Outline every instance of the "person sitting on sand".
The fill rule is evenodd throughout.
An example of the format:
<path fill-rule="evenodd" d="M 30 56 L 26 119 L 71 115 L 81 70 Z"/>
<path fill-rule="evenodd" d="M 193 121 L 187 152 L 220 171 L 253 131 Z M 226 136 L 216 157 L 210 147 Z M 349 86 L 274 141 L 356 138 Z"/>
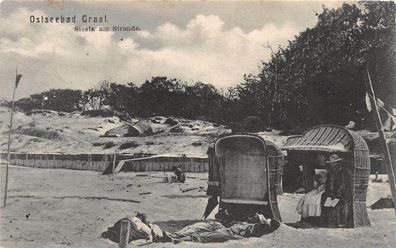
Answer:
<path fill-rule="evenodd" d="M 177 178 L 176 182 L 184 183 L 186 178 L 185 175 L 184 171 L 181 168 L 174 166 L 173 169 L 174 174 L 176 175 L 176 180 Z"/>
<path fill-rule="evenodd" d="M 192 225 L 187 226 L 177 232 L 171 233 L 163 231 L 156 225 L 148 223 L 145 215 L 140 214 L 128 220 L 131 222 L 129 242 L 134 240 L 143 239 L 149 240 L 155 242 L 159 242 L 163 243 L 168 242 L 178 243 L 184 241 L 200 242 L 204 243 L 215 242 L 221 242 L 252 237 L 261 237 L 262 235 L 270 233 L 277 229 L 281 225 L 278 221 L 265 218 L 262 214 L 257 214 L 251 218 L 246 222 L 233 222 L 226 226 L 218 222 L 214 221 L 198 222 Z M 108 228 L 108 231 L 102 233 L 102 237 L 107 238 L 118 243 L 121 219 L 112 227 Z M 136 221 L 137 217 L 141 221 Z"/>
<path fill-rule="evenodd" d="M 180 168 L 176 166 L 173 166 L 172 169 L 172 173 L 168 173 L 165 175 L 164 182 L 169 183 L 184 183 L 186 179 L 186 177 L 184 171 Z"/>

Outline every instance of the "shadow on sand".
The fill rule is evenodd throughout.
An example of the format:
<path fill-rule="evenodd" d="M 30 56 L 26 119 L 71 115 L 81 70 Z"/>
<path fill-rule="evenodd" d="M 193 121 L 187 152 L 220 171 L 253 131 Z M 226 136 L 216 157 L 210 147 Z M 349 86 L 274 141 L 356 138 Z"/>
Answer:
<path fill-rule="evenodd" d="M 191 195 L 185 194 L 187 195 L 164 195 L 161 197 L 166 197 L 171 199 L 182 198 L 208 198 L 208 196 L 206 195 Z"/>
<path fill-rule="evenodd" d="M 210 220 L 202 220 L 196 219 L 194 220 L 175 220 L 163 221 L 153 222 L 153 224 L 155 224 L 159 226 L 162 230 L 169 232 L 176 232 L 182 229 L 183 227 L 194 224 L 198 222 L 207 222 Z"/>

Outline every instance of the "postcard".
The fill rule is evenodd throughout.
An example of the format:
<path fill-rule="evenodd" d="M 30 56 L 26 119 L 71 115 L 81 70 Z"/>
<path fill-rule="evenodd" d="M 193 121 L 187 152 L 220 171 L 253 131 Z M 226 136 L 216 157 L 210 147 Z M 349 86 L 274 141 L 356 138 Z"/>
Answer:
<path fill-rule="evenodd" d="M 0 1 L 0 247 L 156 247 L 340 247 L 372 246 L 387 247 L 395 243 L 394 232 L 396 225 L 392 202 L 396 197 L 394 170 L 396 136 L 395 37 L 395 1 L 69 1 L 59 0 L 37 1 Z M 323 174 L 329 167 L 328 175 L 332 182 L 312 190 L 315 174 Z M 342 201 L 326 198 L 334 189 L 340 194 Z M 321 210 L 327 206 L 336 206 L 331 213 Z M 325 164 L 330 158 L 338 163 Z M 349 228 L 346 233 L 336 227 Z M 371 180 L 379 174 L 382 180 Z"/>

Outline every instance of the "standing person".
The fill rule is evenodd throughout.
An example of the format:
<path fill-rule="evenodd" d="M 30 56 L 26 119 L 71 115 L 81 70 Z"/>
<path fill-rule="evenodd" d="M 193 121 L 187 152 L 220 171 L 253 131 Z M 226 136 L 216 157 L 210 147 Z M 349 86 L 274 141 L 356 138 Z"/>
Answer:
<path fill-rule="evenodd" d="M 322 223 L 329 227 L 346 227 L 349 211 L 350 205 L 352 202 L 352 175 L 348 166 L 343 158 L 336 154 L 332 154 L 327 162 L 329 163 L 329 167 L 326 185 L 322 200 L 324 204 L 323 218 L 321 219 L 326 223 Z M 335 206 L 331 206 L 329 202 L 333 202 Z"/>

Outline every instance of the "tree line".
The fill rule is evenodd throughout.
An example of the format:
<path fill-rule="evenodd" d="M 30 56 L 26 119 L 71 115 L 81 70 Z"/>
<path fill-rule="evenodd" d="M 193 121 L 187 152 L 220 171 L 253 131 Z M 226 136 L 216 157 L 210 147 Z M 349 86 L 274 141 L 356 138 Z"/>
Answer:
<path fill-rule="evenodd" d="M 301 33 L 285 47 L 273 53 L 270 61 L 262 63 L 261 72 L 257 75 L 246 75 L 244 82 L 237 87 L 238 101 L 241 111 L 248 109 L 269 125 L 288 129 L 295 125 L 303 127 L 326 123 L 345 125 L 351 120 L 359 124 L 363 127 L 372 122 L 371 117 L 367 112 L 365 104 L 365 85 L 363 81 L 367 79 L 366 68 L 370 73 L 377 96 L 392 106 L 396 106 L 395 68 L 395 2 L 361 2 L 357 5 L 345 3 L 338 9 L 331 9 L 323 8 L 323 12 L 319 14 L 317 24 Z"/>
<path fill-rule="evenodd" d="M 309 126 L 326 123 L 345 125 L 351 120 L 365 127 L 371 122 L 370 116 L 367 112 L 365 104 L 365 92 L 366 68 L 370 71 L 377 96 L 392 106 L 396 106 L 395 68 L 395 17 L 396 9 L 394 1 L 387 2 L 360 2 L 356 4 L 344 3 L 340 8 L 330 9 L 323 7 L 323 11 L 318 15 L 318 21 L 313 28 L 308 28 L 290 41 L 286 47 L 280 47 L 275 51 L 268 45 L 272 52 L 270 61 L 262 61 L 259 74 L 246 74 L 236 87 L 220 90 L 207 83 L 199 82 L 188 84 L 178 79 L 163 77 L 154 77 L 139 86 L 134 83 L 121 83 L 105 81 L 99 82 L 94 88 L 87 90 L 53 89 L 18 100 L 15 105 L 22 110 L 27 111 L 37 108 L 53 109 L 59 111 L 105 110 L 109 109 L 128 113 L 132 116 L 141 117 L 160 115 L 203 119 L 223 123 L 240 121 L 248 116 L 257 116 L 268 126 L 283 129 L 304 129 Z"/>
<path fill-rule="evenodd" d="M 147 117 L 159 115 L 192 118 L 199 118 L 217 122 L 221 122 L 226 116 L 221 111 L 225 103 L 222 93 L 212 85 L 199 82 L 192 84 L 188 84 L 180 80 L 164 77 L 154 77 L 150 80 L 146 80 L 142 85 L 138 86 L 132 82 L 125 84 L 105 80 L 97 83 L 93 88 L 84 91 L 80 90 L 62 89 L 52 89 L 38 94 L 34 94 L 27 98 L 22 98 L 15 102 L 15 106 L 24 112 L 28 112 L 37 109 L 44 109 L 67 112 L 80 111 L 102 113 L 112 111 L 128 113 L 131 117 Z"/>

